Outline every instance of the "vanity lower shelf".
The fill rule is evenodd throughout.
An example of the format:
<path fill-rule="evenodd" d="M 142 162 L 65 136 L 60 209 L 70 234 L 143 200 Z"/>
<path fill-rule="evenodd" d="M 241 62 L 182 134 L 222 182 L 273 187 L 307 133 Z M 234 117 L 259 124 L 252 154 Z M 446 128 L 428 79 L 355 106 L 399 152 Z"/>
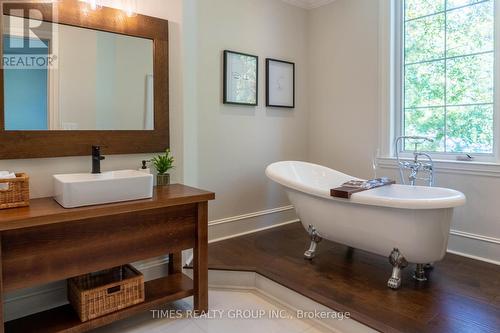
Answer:
<path fill-rule="evenodd" d="M 154 280 L 145 283 L 145 302 L 86 322 L 82 323 L 73 309 L 69 304 L 62 306 L 5 323 L 5 332 L 14 333 L 38 333 L 61 332 L 70 333 L 83 332 L 109 324 L 115 321 L 123 319 L 142 312 L 157 308 L 167 303 L 194 295 L 193 282 L 189 277 L 182 273 L 176 273 L 171 275 Z"/>

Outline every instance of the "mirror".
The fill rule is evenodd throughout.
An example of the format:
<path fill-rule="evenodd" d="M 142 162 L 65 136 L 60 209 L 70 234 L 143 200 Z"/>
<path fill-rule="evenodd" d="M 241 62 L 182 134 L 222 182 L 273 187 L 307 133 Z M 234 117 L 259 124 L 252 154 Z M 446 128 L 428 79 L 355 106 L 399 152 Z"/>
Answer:
<path fill-rule="evenodd" d="M 116 33 L 97 30 L 12 16 L 3 15 L 4 101 L 4 131 L 97 130 L 154 130 L 153 40 Z M 36 32 L 27 37 L 23 30 L 24 26 L 37 27 Z"/>
<path fill-rule="evenodd" d="M 103 6 L 92 8 L 87 1 L 75 0 L 51 1 L 4 1 L 0 25 L 2 29 L 0 44 L 3 57 L 0 70 L 0 159 L 18 159 L 90 155 L 92 145 L 105 146 L 105 155 L 120 154 L 154 153 L 164 151 L 170 145 L 169 105 L 169 22 L 159 18 L 138 14 L 130 15 L 122 9 Z"/>

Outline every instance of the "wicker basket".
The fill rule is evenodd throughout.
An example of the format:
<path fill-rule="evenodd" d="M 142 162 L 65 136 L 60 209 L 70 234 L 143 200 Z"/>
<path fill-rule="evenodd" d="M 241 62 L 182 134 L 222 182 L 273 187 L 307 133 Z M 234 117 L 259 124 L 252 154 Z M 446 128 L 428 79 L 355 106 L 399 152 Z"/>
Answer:
<path fill-rule="evenodd" d="M 16 173 L 16 178 L 8 179 L 0 179 L 0 185 L 4 185 L 7 184 L 7 186 L 0 186 L 0 209 L 5 209 L 19 207 L 29 206 L 29 178 L 26 174 L 22 173 Z M 2 190 L 2 188 L 8 186 L 8 188 Z"/>
<path fill-rule="evenodd" d="M 144 302 L 144 279 L 143 275 L 130 265 L 126 265 L 95 273 L 91 273 L 77 277 L 68 280 L 68 297 L 70 302 L 80 318 L 82 322 L 90 320 L 116 311 L 139 303 Z"/>

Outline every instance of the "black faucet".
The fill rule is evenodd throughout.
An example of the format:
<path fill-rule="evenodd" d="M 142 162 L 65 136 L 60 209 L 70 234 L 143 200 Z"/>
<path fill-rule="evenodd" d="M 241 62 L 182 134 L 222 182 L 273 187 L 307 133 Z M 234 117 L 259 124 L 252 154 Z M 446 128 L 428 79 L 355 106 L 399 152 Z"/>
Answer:
<path fill-rule="evenodd" d="M 93 144 L 92 149 L 92 174 L 97 174 L 101 173 L 100 162 L 106 158 L 103 156 L 101 156 L 101 147 L 99 146 L 94 146 Z"/>

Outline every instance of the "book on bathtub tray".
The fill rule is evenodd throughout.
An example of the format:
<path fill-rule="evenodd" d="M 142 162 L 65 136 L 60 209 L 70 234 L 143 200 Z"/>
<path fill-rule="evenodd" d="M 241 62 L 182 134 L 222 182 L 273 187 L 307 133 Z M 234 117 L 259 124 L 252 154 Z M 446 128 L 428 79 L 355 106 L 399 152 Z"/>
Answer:
<path fill-rule="evenodd" d="M 378 178 L 365 181 L 357 180 L 353 180 L 346 182 L 340 187 L 335 188 L 331 190 L 331 196 L 341 198 L 349 199 L 353 193 L 355 193 L 375 188 L 388 185 L 395 184 L 396 182 L 386 177 L 381 177 L 383 178 Z"/>

